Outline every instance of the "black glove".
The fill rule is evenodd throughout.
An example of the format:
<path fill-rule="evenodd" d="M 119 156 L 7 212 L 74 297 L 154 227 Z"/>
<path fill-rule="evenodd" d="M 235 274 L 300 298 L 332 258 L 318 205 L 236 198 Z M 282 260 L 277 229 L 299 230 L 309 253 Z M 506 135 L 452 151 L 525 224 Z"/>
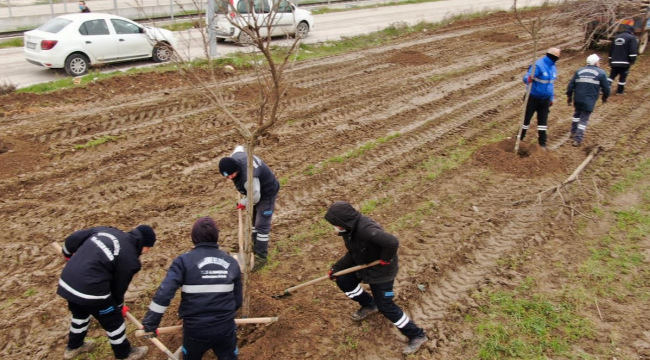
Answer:
<path fill-rule="evenodd" d="M 147 338 L 157 337 L 159 334 L 158 326 L 150 325 L 145 325 L 144 327 L 144 331 L 148 333 L 151 333 L 146 335 Z"/>
<path fill-rule="evenodd" d="M 143 329 L 146 332 L 151 332 L 154 337 L 158 334 L 157 330 L 162 319 L 163 314 L 162 314 L 149 310 L 146 314 L 142 321 L 143 325 Z"/>
<path fill-rule="evenodd" d="M 570 106 L 571 106 L 573 101 L 572 98 L 567 98 L 567 105 Z"/>

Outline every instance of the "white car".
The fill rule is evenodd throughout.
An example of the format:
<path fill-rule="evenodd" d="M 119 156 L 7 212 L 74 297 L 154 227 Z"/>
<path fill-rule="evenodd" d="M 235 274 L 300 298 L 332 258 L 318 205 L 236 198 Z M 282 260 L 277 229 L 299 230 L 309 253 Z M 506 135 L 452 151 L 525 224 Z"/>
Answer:
<path fill-rule="evenodd" d="M 145 27 L 128 19 L 110 14 L 92 13 L 80 13 L 60 16 L 52 19 L 35 30 L 29 31 L 24 34 L 24 53 L 28 62 L 33 64 L 50 68 L 63 68 L 71 76 L 79 76 L 88 73 L 89 66 L 93 65 L 148 58 L 152 58 L 156 62 L 162 62 L 170 60 L 177 44 L 173 33 L 169 30 L 152 27 Z"/>
<path fill-rule="evenodd" d="M 265 25 L 271 22 L 270 31 L 270 37 L 291 35 L 304 38 L 314 26 L 314 18 L 310 11 L 299 8 L 294 4 L 286 0 L 216 0 L 215 26 L 217 41 L 231 40 L 243 44 L 247 44 L 251 41 L 250 36 L 232 24 L 234 22 L 243 27 L 257 24 L 260 28 L 261 36 L 267 36 L 269 28 Z"/>

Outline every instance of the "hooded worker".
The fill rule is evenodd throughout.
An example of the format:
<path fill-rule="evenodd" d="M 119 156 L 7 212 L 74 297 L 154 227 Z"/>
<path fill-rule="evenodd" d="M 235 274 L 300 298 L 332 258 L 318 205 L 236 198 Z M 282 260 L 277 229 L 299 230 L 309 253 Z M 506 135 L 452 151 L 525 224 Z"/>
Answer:
<path fill-rule="evenodd" d="M 611 85 L 618 75 L 619 78 L 616 95 L 620 95 L 624 94 L 625 87 L 631 66 L 635 63 L 638 55 L 638 40 L 634 34 L 634 27 L 629 25 L 623 25 L 624 31 L 618 35 L 616 37 L 611 43 L 609 53 L 609 60 L 611 68 L 609 79 Z"/>
<path fill-rule="evenodd" d="M 400 332 L 409 339 L 408 345 L 403 349 L 403 353 L 408 355 L 417 352 L 428 339 L 422 328 L 417 327 L 404 311 L 393 302 L 394 296 L 393 285 L 398 272 L 398 258 L 397 254 L 399 242 L 396 237 L 384 231 L 379 224 L 370 218 L 361 214 L 347 202 L 339 201 L 331 205 L 325 215 L 325 219 L 334 226 L 336 233 L 342 237 L 348 251 L 341 259 L 334 264 L 328 273 L 330 279 L 335 280 L 337 285 L 350 299 L 360 304 L 360 309 L 353 313 L 351 317 L 353 321 L 361 321 L 374 314 L 380 312 L 394 324 Z M 367 264 L 380 259 L 380 265 L 366 268 L 357 272 L 335 277 L 334 273 L 354 266 Z M 361 281 L 369 285 L 372 295 L 368 294 L 361 286 Z"/>
<path fill-rule="evenodd" d="M 526 134 L 533 115 L 537 113 L 538 144 L 544 149 L 546 148 L 548 126 L 547 125 L 550 108 L 554 102 L 554 83 L 557 78 L 557 74 L 556 63 L 561 56 L 561 52 L 559 48 L 552 47 L 548 49 L 546 55 L 535 62 L 535 73 L 532 74 L 533 65 L 529 67 L 528 72 L 524 75 L 523 82 L 531 86 L 530 95 L 526 107 L 524 122 L 521 133 L 521 140 L 523 140 Z"/>
<path fill-rule="evenodd" d="M 85 340 L 91 316 L 95 318 L 106 332 L 116 359 L 138 360 L 144 357 L 149 349 L 145 346 L 133 348 L 126 337 L 126 328 L 124 318 L 129 309 L 124 303 L 124 295 L 133 277 L 141 268 L 139 257 L 153 247 L 156 241 L 155 231 L 148 225 L 141 225 L 127 233 L 111 227 L 98 227 L 77 231 L 65 239 L 62 252 L 67 261 L 60 278 L 57 293 L 68 301 L 68 307 L 72 314 L 72 318 L 68 343 L 64 353 L 64 359 L 71 359 L 80 354 L 92 350 L 94 346 L 93 340 Z"/>
<path fill-rule="evenodd" d="M 172 263 L 165 278 L 157 290 L 142 322 L 145 330 L 155 335 L 165 312 L 178 289 L 181 288 L 181 300 L 178 313 L 183 322 L 183 360 L 200 360 L 206 352 L 211 349 L 219 360 L 234 360 L 238 358 L 235 318 L 235 312 L 242 306 L 242 289 L 240 268 L 238 262 L 225 252 L 218 248 L 219 230 L 213 219 L 209 217 L 201 217 L 195 221 L 191 231 L 191 239 L 194 245 L 193 249 L 177 257 Z"/>
<path fill-rule="evenodd" d="M 574 139 L 572 146 L 580 146 L 584 138 L 589 118 L 594 109 L 600 93 L 602 92 L 602 100 L 605 104 L 610 94 L 610 85 L 606 73 L 600 67 L 600 59 L 598 55 L 592 54 L 587 59 L 587 65 L 577 70 L 568 85 L 567 92 L 567 102 L 570 107 L 573 101 L 575 110 L 572 123 L 570 138 Z"/>
<path fill-rule="evenodd" d="M 265 162 L 253 155 L 253 189 L 251 195 L 247 174 L 247 154 L 242 146 L 237 146 L 231 156 L 222 158 L 219 163 L 219 172 L 226 178 L 232 180 L 237 190 L 244 196 L 237 205 L 237 209 L 244 209 L 252 203 L 253 209 L 253 227 L 252 238 L 254 245 L 255 258 L 253 271 L 257 271 L 266 265 L 267 260 L 272 218 L 280 185 L 272 171 Z"/>

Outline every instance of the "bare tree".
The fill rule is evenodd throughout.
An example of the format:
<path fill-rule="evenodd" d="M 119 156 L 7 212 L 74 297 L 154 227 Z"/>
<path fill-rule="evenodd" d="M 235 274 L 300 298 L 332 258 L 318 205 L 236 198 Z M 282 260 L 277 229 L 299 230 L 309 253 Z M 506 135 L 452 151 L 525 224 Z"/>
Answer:
<path fill-rule="evenodd" d="M 531 74 L 533 78 L 536 70 L 536 64 L 540 32 L 545 28 L 556 15 L 555 12 L 549 10 L 550 5 L 550 0 L 544 0 L 541 6 L 541 10 L 538 16 L 534 17 L 530 20 L 525 20 L 518 8 L 518 0 L 514 0 L 513 9 L 517 23 L 531 36 L 533 40 L 532 64 Z M 532 87 L 532 81 L 529 81 L 525 94 L 522 114 L 524 118 Z M 523 127 L 520 125 L 515 144 L 514 153 L 518 154 Z"/>
<path fill-rule="evenodd" d="M 578 24 L 585 30 L 585 41 L 582 49 L 591 48 L 602 38 L 605 39 L 613 38 L 617 33 L 622 20 L 643 19 L 647 21 L 649 0 L 582 0 L 575 2 L 572 6 L 571 17 L 577 20 Z"/>
<path fill-rule="evenodd" d="M 290 86 L 287 77 L 288 71 L 295 61 L 298 54 L 300 40 L 306 32 L 302 24 L 295 24 L 295 5 L 284 0 L 241 0 L 229 1 L 217 0 L 216 9 L 221 16 L 208 16 L 212 21 L 207 21 L 200 10 L 192 19 L 198 27 L 183 40 L 187 46 L 187 52 L 184 57 L 181 49 L 174 49 L 174 55 L 171 60 L 179 64 L 179 71 L 193 88 L 199 93 L 218 111 L 224 114 L 234 125 L 245 146 L 247 157 L 247 183 L 253 185 L 253 158 L 258 141 L 278 122 L 284 109 L 282 100 Z M 217 64 L 210 51 L 211 42 L 216 40 L 210 36 L 215 29 L 220 35 L 228 31 L 224 26 L 236 28 L 240 34 L 235 41 L 243 45 L 243 49 L 250 58 L 251 71 L 249 76 L 237 80 L 251 87 L 256 95 L 254 116 L 250 120 L 241 118 L 230 109 L 218 75 Z M 244 249 L 240 249 L 244 285 L 244 295 L 243 314 L 248 316 L 250 307 L 250 293 L 247 289 L 251 268 L 252 248 L 251 244 L 253 221 L 253 208 L 250 202 L 246 209 L 244 232 Z M 284 34 L 286 40 L 278 47 L 271 48 L 271 35 L 281 15 L 291 13 L 294 18 L 293 31 Z M 203 56 L 207 61 L 204 66 L 195 66 L 189 59 L 189 47 L 196 35 L 201 45 Z M 195 0 L 194 7 L 201 9 L 203 5 Z M 185 9 L 178 4 L 187 15 L 194 12 Z"/>

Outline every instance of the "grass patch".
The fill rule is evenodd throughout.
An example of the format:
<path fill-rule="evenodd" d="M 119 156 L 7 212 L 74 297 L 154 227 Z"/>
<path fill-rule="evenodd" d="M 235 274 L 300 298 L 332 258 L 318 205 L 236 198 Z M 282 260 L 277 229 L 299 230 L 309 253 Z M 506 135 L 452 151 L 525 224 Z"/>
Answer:
<path fill-rule="evenodd" d="M 341 163 L 351 158 L 355 158 L 360 156 L 373 149 L 379 145 L 390 141 L 399 137 L 401 133 L 394 133 L 378 139 L 376 140 L 372 140 L 352 150 L 351 150 L 340 156 L 335 156 L 324 161 L 327 163 Z"/>
<path fill-rule="evenodd" d="M 23 297 L 29 297 L 34 295 L 38 292 L 35 289 L 31 288 L 27 290 L 23 295 Z"/>
<path fill-rule="evenodd" d="M 361 206 L 360 211 L 363 214 L 369 214 L 373 212 L 380 206 L 389 202 L 390 202 L 390 198 L 380 198 L 382 199 L 374 200 L 375 199 L 364 202 Z"/>
<path fill-rule="evenodd" d="M 0 41 L 0 49 L 16 47 L 23 47 L 24 45 L 24 39 L 22 38 L 17 38 L 13 39 Z"/>
<path fill-rule="evenodd" d="M 110 141 L 110 142 L 114 142 L 117 141 L 117 137 L 113 136 L 105 136 L 98 139 L 92 140 L 84 144 L 76 145 L 73 147 L 76 149 L 85 149 L 92 148 Z"/>
<path fill-rule="evenodd" d="M 172 31 L 181 31 L 200 27 L 200 24 L 198 24 L 198 20 L 193 20 L 195 21 L 187 21 L 177 22 L 160 26 L 158 27 Z"/>
<path fill-rule="evenodd" d="M 527 359 L 543 359 L 568 355 L 571 345 L 580 339 L 593 337 L 593 325 L 587 320 L 578 315 L 573 305 L 567 302 L 557 302 L 533 292 L 534 280 L 528 277 L 524 283 L 512 291 L 496 291 L 481 294 L 479 298 L 485 304 L 480 307 L 482 315 L 479 319 L 469 318 L 471 322 L 476 322 L 476 329 L 478 348 L 478 357 L 485 360 L 514 358 Z"/>
<path fill-rule="evenodd" d="M 398 219 L 389 227 L 390 231 L 393 232 L 403 229 L 409 228 L 413 228 L 419 225 L 424 219 L 433 215 L 433 212 L 440 209 L 440 205 L 433 201 L 429 201 L 421 205 L 413 212 L 403 216 Z"/>
<path fill-rule="evenodd" d="M 650 159 L 645 159 L 647 160 L 643 161 L 633 170 L 624 175 L 623 179 L 617 182 L 611 186 L 611 191 L 615 194 L 619 194 L 630 188 L 640 180 L 649 176 L 650 176 Z"/>
<path fill-rule="evenodd" d="M 314 10 L 310 12 L 315 15 L 332 13 L 349 11 L 362 9 L 401 5 L 416 4 L 435 2 L 442 1 L 440 0 L 407 0 L 403 1 L 393 1 L 385 3 L 372 5 L 360 6 L 353 6 L 345 8 L 333 8 L 325 7 Z M 307 4 L 311 3 L 308 1 L 306 2 L 301 2 L 301 5 Z"/>

